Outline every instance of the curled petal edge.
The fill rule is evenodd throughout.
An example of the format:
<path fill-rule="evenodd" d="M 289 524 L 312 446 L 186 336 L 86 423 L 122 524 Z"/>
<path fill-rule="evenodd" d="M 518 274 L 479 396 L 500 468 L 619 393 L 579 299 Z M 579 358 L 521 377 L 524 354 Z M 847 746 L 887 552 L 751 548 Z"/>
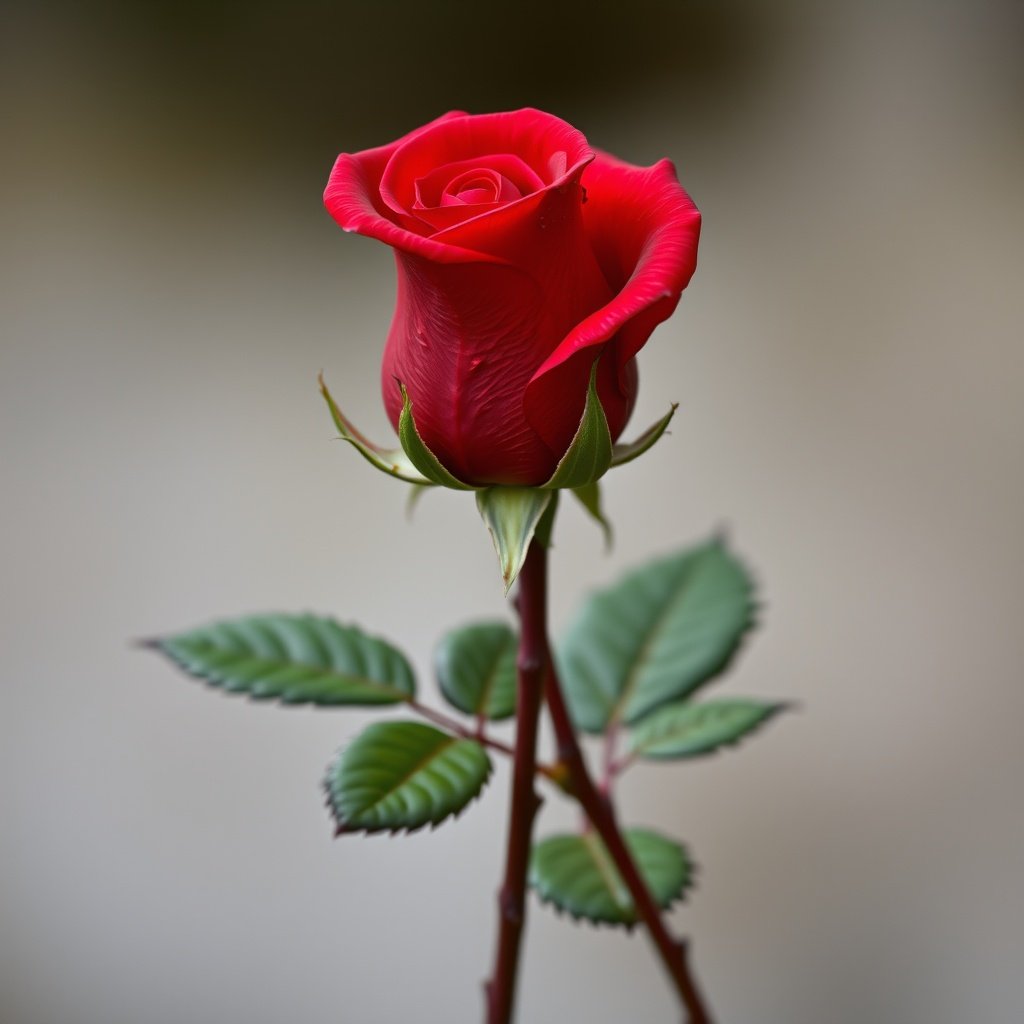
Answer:
<path fill-rule="evenodd" d="M 389 144 L 355 154 L 342 153 L 336 158 L 324 194 L 324 204 L 330 214 L 345 231 L 366 235 L 399 249 L 441 263 L 486 262 L 503 262 L 496 258 L 451 244 L 441 243 L 403 228 L 386 217 L 373 199 L 375 195 L 379 198 L 379 184 L 387 163 L 396 150 L 422 133 L 450 119 L 468 116 L 462 111 L 451 111 Z"/>
<path fill-rule="evenodd" d="M 576 159 L 549 184 L 495 210 L 478 215 L 428 236 L 418 234 L 394 222 L 384 211 L 388 206 L 387 197 L 381 193 L 384 174 L 392 156 L 402 147 L 443 123 L 473 116 L 461 111 L 451 111 L 390 144 L 354 154 L 343 153 L 336 158 L 324 194 L 324 204 L 333 218 L 344 230 L 374 238 L 399 250 L 439 263 L 481 262 L 508 265 L 510 261 L 498 255 L 459 244 L 459 236 L 468 232 L 471 236 L 477 223 L 487 218 L 498 217 L 506 219 L 527 207 L 535 206 L 549 193 L 578 178 L 584 169 L 595 157 L 595 153 L 584 145 Z M 553 116 L 528 108 L 511 114 L 534 114 L 548 119 Z M 392 208 L 390 216 L 401 216 Z M 572 133 L 578 135 L 575 129 L 564 125 Z"/>
<path fill-rule="evenodd" d="M 619 374 L 645 342 L 651 331 L 672 314 L 695 269 L 701 215 L 680 184 L 672 161 L 665 159 L 648 168 L 634 167 L 600 152 L 582 182 L 597 203 L 603 189 L 617 178 L 631 179 L 631 187 L 624 192 L 640 197 L 631 208 L 617 207 L 615 217 L 651 222 L 648 234 L 639 248 L 636 263 L 628 279 L 611 301 L 578 324 L 535 372 L 527 386 L 524 401 L 528 421 L 547 442 L 543 410 L 553 399 L 552 390 L 565 388 L 552 372 L 586 349 L 604 346 L 615 339 L 615 357 Z M 636 320 L 637 330 L 630 332 L 629 327 Z"/>

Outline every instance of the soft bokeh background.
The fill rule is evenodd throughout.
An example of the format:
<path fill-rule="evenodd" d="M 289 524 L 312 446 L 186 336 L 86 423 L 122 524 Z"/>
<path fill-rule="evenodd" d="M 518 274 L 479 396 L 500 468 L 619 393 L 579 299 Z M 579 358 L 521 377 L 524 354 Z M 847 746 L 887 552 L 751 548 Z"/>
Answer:
<path fill-rule="evenodd" d="M 387 437 L 376 377 L 393 296 L 390 256 L 380 245 L 338 231 L 319 197 L 335 154 L 385 142 L 452 106 L 481 111 L 535 104 L 567 117 L 599 145 L 639 163 L 670 155 L 706 217 L 700 269 L 677 314 L 643 351 L 637 429 L 680 400 L 673 437 L 606 483 L 619 546 L 605 558 L 596 531 L 571 508 L 560 522 L 553 613 L 564 622 L 581 589 L 725 524 L 765 585 L 765 625 L 721 690 L 792 698 L 802 708 L 741 750 L 697 766 L 639 769 L 622 787 L 624 817 L 684 835 L 702 865 L 699 889 L 672 921 L 695 938 L 695 966 L 724 1024 L 1017 1024 L 1024 1004 L 1024 845 L 1022 660 L 1024 134 L 1021 6 L 1008 2 L 833 4 L 693 2 L 450 4 L 123 2 L 7 4 L 0 16 L 3 144 L 0 165 L 0 486 L 3 492 L 0 731 L 0 1020 L 5 1024 L 120 1024 L 475 1021 L 490 956 L 508 780 L 505 767 L 459 824 L 412 838 L 332 841 L 318 786 L 325 763 L 365 718 L 360 713 L 288 711 L 210 695 L 129 641 L 243 611 L 314 608 L 401 638 L 427 680 L 432 639 L 466 616 L 506 614 L 488 541 L 465 496 L 435 494 L 406 522 L 401 490 L 336 441 L 314 386 L 320 368 L 355 421 Z M 676 1020 L 667 986 L 644 938 L 574 926 L 532 905 L 519 1015 L 528 1024 Z M 549 799 L 541 832 L 570 820 L 567 806 Z"/>

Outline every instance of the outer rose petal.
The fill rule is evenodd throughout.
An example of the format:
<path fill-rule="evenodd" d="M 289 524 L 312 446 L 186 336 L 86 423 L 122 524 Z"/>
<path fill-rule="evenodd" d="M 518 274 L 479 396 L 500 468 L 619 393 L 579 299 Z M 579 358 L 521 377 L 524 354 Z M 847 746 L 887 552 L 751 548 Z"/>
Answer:
<path fill-rule="evenodd" d="M 426 444 L 456 477 L 474 483 L 541 484 L 549 477 L 572 437 L 572 430 L 559 449 L 551 449 L 526 421 L 522 395 L 535 370 L 585 314 L 608 301 L 610 290 L 592 251 L 583 223 L 580 186 L 574 182 L 531 195 L 529 205 L 512 204 L 457 228 L 483 231 L 484 225 L 499 224 L 489 242 L 505 257 L 503 263 L 445 264 L 402 252 L 397 253 L 399 288 L 395 314 L 383 360 L 382 380 L 386 409 L 395 424 L 402 406 L 395 378 L 401 379 L 411 397 L 417 427 Z M 578 425 L 586 388 L 577 396 L 562 396 Z"/>
<path fill-rule="evenodd" d="M 324 205 L 343 229 L 377 239 L 400 250 L 422 256 L 433 261 L 451 263 L 486 261 L 499 262 L 496 258 L 453 245 L 438 242 L 396 224 L 393 219 L 395 214 L 386 207 L 380 195 L 379 184 L 389 160 L 400 147 L 435 126 L 450 120 L 467 116 L 462 111 L 452 111 L 390 144 L 355 154 L 339 154 L 332 171 L 324 194 Z"/>
<path fill-rule="evenodd" d="M 695 269 L 701 216 L 676 177 L 674 165 L 665 159 L 647 169 L 625 163 L 600 152 L 582 179 L 588 197 L 584 209 L 584 223 L 597 259 L 615 295 L 607 304 L 581 321 L 551 353 L 528 382 L 524 402 L 527 420 L 548 444 L 556 447 L 575 428 L 571 416 L 566 416 L 566 396 L 585 393 L 588 371 L 603 346 L 609 345 L 615 358 L 601 360 L 612 365 L 618 377 L 620 405 L 629 407 L 635 387 L 635 371 L 630 362 L 658 324 L 670 316 Z"/>

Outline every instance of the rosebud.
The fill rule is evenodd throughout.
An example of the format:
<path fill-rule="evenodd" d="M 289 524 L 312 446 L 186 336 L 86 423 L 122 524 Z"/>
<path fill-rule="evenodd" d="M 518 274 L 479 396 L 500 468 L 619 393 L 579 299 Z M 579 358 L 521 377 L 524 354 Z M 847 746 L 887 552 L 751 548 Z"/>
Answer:
<path fill-rule="evenodd" d="M 594 365 L 596 390 L 612 442 L 619 436 L 632 410 L 638 384 L 634 357 L 657 325 L 672 313 L 695 268 L 700 216 L 666 159 L 646 169 L 591 150 L 581 132 L 547 113 L 529 109 L 477 116 L 453 112 L 385 147 L 338 156 L 325 193 L 325 205 L 342 227 L 380 240 L 396 249 L 399 295 L 381 369 L 384 399 L 391 422 L 399 429 L 405 394 L 421 441 L 454 479 L 473 485 L 541 485 L 549 480 L 579 429 Z"/>

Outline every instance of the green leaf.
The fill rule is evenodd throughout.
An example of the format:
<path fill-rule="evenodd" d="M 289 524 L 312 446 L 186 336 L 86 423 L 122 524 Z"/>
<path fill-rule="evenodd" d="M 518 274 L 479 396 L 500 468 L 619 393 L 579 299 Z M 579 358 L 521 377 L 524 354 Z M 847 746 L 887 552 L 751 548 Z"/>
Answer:
<path fill-rule="evenodd" d="M 578 919 L 582 918 L 597 924 L 601 923 L 630 926 L 639 919 L 630 894 L 601 839 L 592 831 L 578 835 L 558 835 L 546 838 L 533 847 L 529 869 L 529 882 L 542 900 Z M 649 830 L 634 828 L 624 830 L 624 838 L 640 873 L 659 908 L 668 908 L 692 883 L 693 869 L 685 849 L 674 841 Z"/>
<path fill-rule="evenodd" d="M 498 557 L 506 592 L 510 589 L 523 565 L 531 541 L 544 513 L 552 499 L 552 492 L 535 488 L 526 488 L 498 486 L 477 491 L 476 499 L 479 511 L 491 535 Z"/>
<path fill-rule="evenodd" d="M 612 457 L 612 441 L 605 413 L 597 392 L 597 360 L 591 370 L 587 395 L 580 423 L 569 447 L 559 462 L 552 476 L 543 486 L 548 489 L 581 487 L 598 479 L 608 470 Z"/>
<path fill-rule="evenodd" d="M 611 466 L 618 466 L 623 465 L 637 458 L 651 448 L 664 434 L 678 407 L 678 403 L 673 403 L 668 413 L 644 432 L 638 439 L 630 443 L 621 443 L 614 445 L 611 462 Z"/>
<path fill-rule="evenodd" d="M 330 767 L 325 781 L 328 803 L 337 824 L 337 833 L 414 830 L 428 824 L 435 825 L 464 808 L 481 790 L 491 772 L 491 763 L 483 747 L 474 740 L 454 738 L 431 726 L 415 722 L 379 722 L 368 727 L 340 755 Z"/>
<path fill-rule="evenodd" d="M 322 706 L 391 704 L 409 699 L 415 694 L 414 674 L 404 655 L 385 641 L 367 635 L 354 626 L 343 626 L 331 619 L 308 615 L 258 615 L 221 622 L 149 643 L 188 672 L 228 692 L 244 694 L 259 700 L 278 700 L 286 704 L 309 703 Z"/>
<path fill-rule="evenodd" d="M 600 486 L 597 480 L 573 489 L 573 493 L 591 517 L 601 526 L 604 536 L 606 551 L 610 551 L 613 543 L 613 530 L 611 524 L 605 515 L 602 508 Z"/>
<path fill-rule="evenodd" d="M 399 421 L 399 438 L 405 452 L 412 463 L 424 478 L 436 484 L 458 490 L 472 490 L 477 489 L 459 480 L 446 469 L 421 439 L 413 419 L 412 404 L 404 385 L 400 384 L 403 406 Z"/>
<path fill-rule="evenodd" d="M 334 423 L 342 438 L 356 448 L 363 457 L 378 469 L 389 475 L 410 483 L 427 486 L 432 483 L 419 472 L 402 449 L 384 449 L 370 441 L 345 417 L 329 392 L 322 374 L 318 378 L 321 393 L 327 404 Z"/>
<path fill-rule="evenodd" d="M 673 759 L 697 757 L 736 743 L 756 730 L 768 720 L 786 707 L 782 703 L 770 703 L 749 699 L 722 699 L 698 703 L 686 702 L 666 705 L 644 718 L 630 735 L 629 748 L 636 756 L 649 759 Z"/>
<path fill-rule="evenodd" d="M 600 733 L 611 723 L 622 722 L 631 725 L 662 704 L 688 696 L 724 670 L 753 621 L 752 583 L 744 568 L 717 539 L 709 543 L 653 563 L 631 573 L 608 589 L 593 594 L 586 600 L 559 648 L 559 663 L 570 708 L 577 724 L 587 732 Z"/>
<path fill-rule="evenodd" d="M 495 720 L 507 719 L 515 714 L 517 689 L 517 637 L 509 626 L 500 622 L 484 622 L 464 626 L 447 633 L 441 640 L 435 655 L 435 668 L 443 696 L 456 708 L 468 714 Z"/>

